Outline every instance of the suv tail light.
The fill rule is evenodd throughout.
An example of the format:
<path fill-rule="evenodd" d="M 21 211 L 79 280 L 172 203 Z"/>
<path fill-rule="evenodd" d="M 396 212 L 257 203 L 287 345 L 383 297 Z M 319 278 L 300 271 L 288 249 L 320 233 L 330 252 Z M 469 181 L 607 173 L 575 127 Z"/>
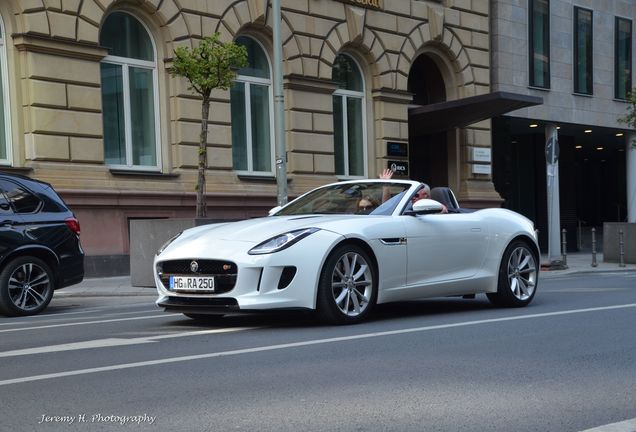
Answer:
<path fill-rule="evenodd" d="M 76 218 L 73 217 L 65 219 L 65 222 L 69 229 L 77 235 L 79 236 L 80 234 L 80 226 L 79 222 Z"/>

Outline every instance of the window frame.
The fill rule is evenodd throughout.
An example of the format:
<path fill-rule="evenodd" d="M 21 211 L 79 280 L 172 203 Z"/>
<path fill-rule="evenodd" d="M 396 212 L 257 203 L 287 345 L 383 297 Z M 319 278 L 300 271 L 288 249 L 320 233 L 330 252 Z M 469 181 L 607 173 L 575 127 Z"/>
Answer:
<path fill-rule="evenodd" d="M 551 73 L 550 38 L 550 1 L 546 0 L 548 8 L 548 12 L 545 17 L 546 21 L 546 27 L 543 36 L 544 42 L 547 47 L 546 57 L 547 57 L 545 77 L 545 81 L 544 85 L 537 84 L 537 78 L 535 75 L 535 58 L 534 31 L 534 15 L 536 0 L 530 0 L 529 9 L 528 42 L 529 52 L 528 56 L 529 72 L 529 86 L 544 89 L 550 89 L 551 85 L 550 77 Z"/>
<path fill-rule="evenodd" d="M 157 59 L 158 55 L 155 41 L 150 30 L 143 20 L 131 13 L 121 10 L 115 10 L 110 13 L 116 12 L 128 14 L 138 22 L 145 30 L 152 45 L 154 57 L 153 61 L 144 60 L 112 55 L 108 55 L 101 60 L 100 64 L 105 63 L 120 66 L 122 74 L 122 83 L 124 118 L 124 130 L 126 154 L 126 164 L 107 164 L 108 168 L 119 170 L 142 171 L 155 171 L 160 172 L 162 167 L 160 124 L 159 89 L 158 63 Z M 133 165 L 133 159 L 132 128 L 131 126 L 132 118 L 130 100 L 130 67 L 148 70 L 152 70 L 153 88 L 154 126 L 156 161 L 155 165 Z M 108 17 L 103 20 L 105 22 Z"/>
<path fill-rule="evenodd" d="M 632 19 L 615 16 L 615 26 L 614 45 L 615 49 L 614 64 L 614 98 L 620 100 L 627 100 L 629 94 L 632 88 L 632 79 L 633 67 L 632 69 L 633 46 L 632 42 L 633 32 Z M 626 82 L 625 95 L 619 95 L 620 70 L 619 59 L 619 35 L 620 29 L 619 22 L 625 22 L 629 24 L 629 34 L 627 38 L 628 50 L 628 56 L 625 62 L 628 67 L 627 78 Z"/>
<path fill-rule="evenodd" d="M 594 94 L 593 58 L 594 52 L 594 17 L 593 10 L 576 6 L 574 6 L 573 25 L 573 77 L 574 93 L 580 95 L 588 95 L 590 96 Z M 582 91 L 580 82 L 579 81 L 579 54 L 578 50 L 579 34 L 579 13 L 581 12 L 590 13 L 590 21 L 589 44 L 590 43 L 588 61 L 585 66 L 586 78 L 586 85 L 589 85 L 589 91 Z"/>
<path fill-rule="evenodd" d="M 336 57 L 340 55 L 348 57 L 356 66 L 362 82 L 362 91 L 357 91 L 337 88 L 332 95 L 332 99 L 338 97 L 342 97 L 342 105 L 341 109 L 343 114 L 341 119 L 342 123 L 343 143 L 343 163 L 345 170 L 344 174 L 335 173 L 338 179 L 363 179 L 368 178 L 368 159 L 367 116 L 366 80 L 359 63 L 354 56 L 347 53 L 339 53 Z M 361 103 L 361 108 L 362 144 L 363 175 L 350 175 L 349 158 L 348 121 L 347 110 L 347 102 L 349 98 L 354 99 L 359 99 Z M 334 147 L 334 170 L 335 168 L 335 160 L 337 156 Z M 334 115 L 334 128 L 336 124 L 336 119 Z M 336 135 L 334 130 L 334 140 Z"/>
<path fill-rule="evenodd" d="M 0 165 L 5 165 L 10 166 L 13 162 L 11 123 L 11 108 L 8 65 L 6 42 L 6 28 L 2 17 L 0 14 L 0 78 L 2 86 L 2 93 L 1 95 L 4 109 L 2 114 L 4 118 L 5 127 L 4 146 L 6 154 L 6 158 L 0 158 Z"/>
<path fill-rule="evenodd" d="M 254 76 L 237 74 L 234 80 L 235 83 L 242 83 L 245 87 L 243 104 L 245 105 L 245 129 L 247 169 L 243 170 L 234 169 L 234 163 L 232 167 L 235 173 L 240 176 L 271 176 L 275 175 L 274 171 L 275 153 L 274 143 L 275 139 L 274 134 L 274 119 L 272 65 L 270 57 L 266 49 L 260 41 L 250 35 L 241 34 L 236 37 L 248 38 L 259 46 L 266 58 L 269 71 L 269 78 L 263 78 Z M 269 132 L 270 156 L 269 161 L 270 171 L 260 171 L 254 170 L 254 162 L 253 158 L 254 150 L 254 144 L 252 138 L 252 133 L 251 86 L 254 85 L 267 86 L 270 133 Z M 232 140 L 232 151 L 234 151 L 234 143 Z M 233 128 L 232 121 L 230 118 L 230 124 Z"/>

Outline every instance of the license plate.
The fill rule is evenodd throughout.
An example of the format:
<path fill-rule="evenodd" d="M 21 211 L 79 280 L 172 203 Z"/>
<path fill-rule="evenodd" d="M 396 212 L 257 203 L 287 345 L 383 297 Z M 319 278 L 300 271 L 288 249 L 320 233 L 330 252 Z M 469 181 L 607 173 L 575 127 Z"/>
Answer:
<path fill-rule="evenodd" d="M 213 292 L 215 288 L 214 277 L 184 276 L 171 276 L 169 280 L 170 289 L 177 291 L 209 291 Z"/>

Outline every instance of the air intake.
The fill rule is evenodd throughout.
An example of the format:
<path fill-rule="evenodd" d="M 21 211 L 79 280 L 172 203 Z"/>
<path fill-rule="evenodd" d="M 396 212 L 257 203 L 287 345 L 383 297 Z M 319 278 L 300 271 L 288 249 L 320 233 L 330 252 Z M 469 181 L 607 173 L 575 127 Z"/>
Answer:
<path fill-rule="evenodd" d="M 282 270 L 278 285 L 278 290 L 283 289 L 287 287 L 292 281 L 295 275 L 297 270 L 296 267 L 291 266 L 287 266 Z"/>

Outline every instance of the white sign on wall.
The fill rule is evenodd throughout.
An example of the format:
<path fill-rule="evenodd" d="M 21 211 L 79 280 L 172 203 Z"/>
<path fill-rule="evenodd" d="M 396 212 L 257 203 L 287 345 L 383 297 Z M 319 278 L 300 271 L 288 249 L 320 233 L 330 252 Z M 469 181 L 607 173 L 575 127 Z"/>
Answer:
<path fill-rule="evenodd" d="M 491 148 L 472 147 L 472 160 L 476 162 L 491 162 Z"/>
<path fill-rule="evenodd" d="M 475 174 L 485 174 L 490 175 L 491 173 L 491 165 L 489 164 L 472 164 L 472 173 Z"/>

